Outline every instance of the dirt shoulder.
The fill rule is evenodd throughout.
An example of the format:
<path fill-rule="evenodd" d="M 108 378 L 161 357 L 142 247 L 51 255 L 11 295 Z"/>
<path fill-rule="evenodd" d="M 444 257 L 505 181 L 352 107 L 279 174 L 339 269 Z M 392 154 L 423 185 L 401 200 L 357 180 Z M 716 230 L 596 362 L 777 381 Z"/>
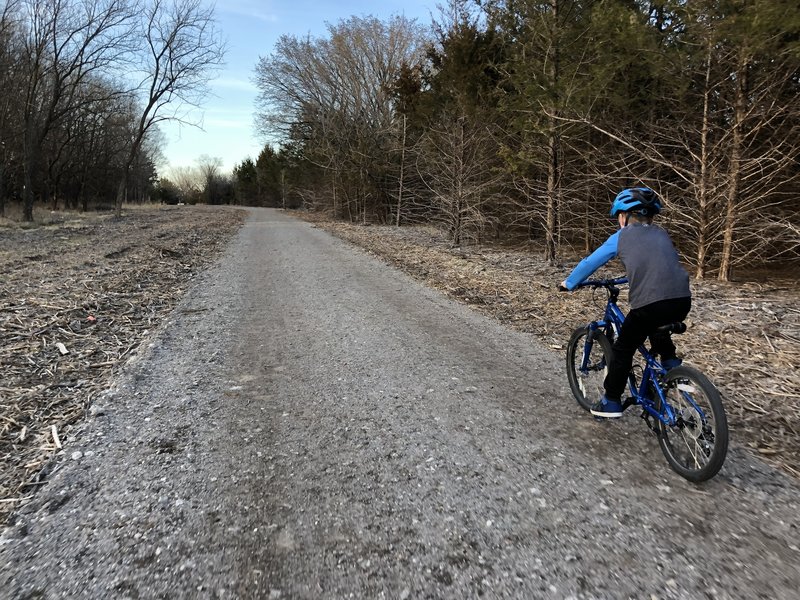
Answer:
<path fill-rule="evenodd" d="M 219 207 L 165 207 L 128 208 L 120 220 L 108 214 L 52 213 L 43 224 L 28 228 L 4 221 L 0 231 L 0 369 L 0 524 L 16 506 L 30 497 L 46 477 L 51 458 L 64 450 L 75 426 L 127 360 L 133 356 L 185 292 L 196 273 L 214 259 L 243 221 L 244 211 Z"/>
<path fill-rule="evenodd" d="M 795 477 L 800 477 L 800 372 L 797 368 L 797 355 L 800 348 L 800 291 L 795 280 L 785 279 L 766 283 L 693 281 L 694 306 L 689 319 L 690 332 L 676 339 L 680 355 L 707 374 L 722 391 L 734 444 L 744 445 Z M 347 241 L 359 245 L 421 281 L 518 330 L 535 334 L 555 353 L 562 354 L 572 329 L 600 311 L 606 298 L 585 293 L 555 294 L 555 284 L 563 280 L 580 257 L 576 256 L 557 265 L 546 264 L 537 248 L 509 249 L 489 246 L 453 248 L 439 231 L 428 227 L 364 226 L 330 222 L 315 215 L 297 214 Z M 620 275 L 611 269 L 605 275 Z"/>

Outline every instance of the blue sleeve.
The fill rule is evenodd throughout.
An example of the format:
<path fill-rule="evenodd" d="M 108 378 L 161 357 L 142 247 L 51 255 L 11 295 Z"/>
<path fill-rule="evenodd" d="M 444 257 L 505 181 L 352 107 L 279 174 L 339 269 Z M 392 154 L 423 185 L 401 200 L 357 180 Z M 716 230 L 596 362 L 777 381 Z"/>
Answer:
<path fill-rule="evenodd" d="M 569 290 L 573 290 L 578 285 L 587 279 L 598 269 L 617 256 L 619 236 L 621 229 L 612 235 L 596 250 L 590 255 L 582 260 L 575 268 L 566 280 L 566 286 Z"/>

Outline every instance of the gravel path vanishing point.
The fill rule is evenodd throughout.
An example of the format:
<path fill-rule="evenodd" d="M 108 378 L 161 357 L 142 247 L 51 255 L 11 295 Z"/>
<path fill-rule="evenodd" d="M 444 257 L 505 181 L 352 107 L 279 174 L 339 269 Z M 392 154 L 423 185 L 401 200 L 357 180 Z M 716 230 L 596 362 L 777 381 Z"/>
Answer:
<path fill-rule="evenodd" d="M 429 289 L 356 248 L 278 211 L 256 208 L 217 264 L 198 278 L 195 286 L 114 386 L 93 408 L 77 442 L 65 449 L 43 490 L 17 514 L 13 524 L 0 539 L 0 597 L 5 598 L 624 598 L 797 598 L 800 582 L 800 487 L 734 446 L 721 475 L 703 486 L 691 485 L 672 472 L 638 416 L 632 414 L 618 422 L 596 423 L 572 401 L 562 363 L 529 335 L 510 331 Z"/>

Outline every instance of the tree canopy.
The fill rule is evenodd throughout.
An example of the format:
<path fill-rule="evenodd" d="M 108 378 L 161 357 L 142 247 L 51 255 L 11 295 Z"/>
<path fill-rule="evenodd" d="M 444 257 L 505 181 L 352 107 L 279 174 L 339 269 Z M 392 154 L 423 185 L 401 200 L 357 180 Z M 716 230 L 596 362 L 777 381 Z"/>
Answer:
<path fill-rule="evenodd" d="M 149 198 L 157 178 L 156 164 L 161 158 L 158 124 L 168 119 L 187 122 L 186 109 L 197 105 L 204 96 L 207 82 L 222 59 L 224 48 L 216 28 L 212 10 L 205 8 L 200 0 L 18 0 L 7 0 L 0 16 L 0 81 L 5 91 L 0 102 L 0 215 L 8 198 L 22 200 L 25 218 L 30 221 L 35 200 L 86 208 L 91 204 L 121 204 L 121 200 Z"/>
<path fill-rule="evenodd" d="M 261 57 L 254 77 L 259 89 L 257 126 L 294 154 L 284 173 L 293 191 L 310 205 L 351 220 L 403 223 L 437 222 L 448 228 L 455 244 L 491 238 L 527 239 L 540 244 L 546 260 L 556 260 L 565 252 L 586 251 L 612 230 L 605 217 L 610 200 L 623 186 L 648 185 L 664 197 L 666 223 L 674 229 L 685 258 L 698 277 L 731 278 L 734 269 L 797 260 L 800 253 L 800 217 L 798 201 L 800 145 L 800 6 L 788 0 L 721 0 L 644 2 L 640 0 L 449 0 L 429 29 L 397 17 L 386 22 L 355 18 L 330 26 L 327 38 L 283 36 L 270 54 Z"/>

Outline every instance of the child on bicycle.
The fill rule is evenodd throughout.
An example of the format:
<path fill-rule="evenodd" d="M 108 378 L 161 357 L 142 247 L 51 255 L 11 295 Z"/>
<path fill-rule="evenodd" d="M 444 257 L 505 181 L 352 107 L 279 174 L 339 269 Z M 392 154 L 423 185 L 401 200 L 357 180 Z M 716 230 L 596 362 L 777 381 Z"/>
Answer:
<path fill-rule="evenodd" d="M 652 354 L 660 356 L 662 365 L 668 370 L 682 364 L 676 356 L 676 349 L 669 333 L 655 332 L 656 328 L 686 319 L 691 307 L 691 296 L 688 273 L 680 264 L 678 254 L 667 232 L 662 228 L 652 224 L 653 217 L 661 212 L 661 204 L 655 192 L 648 188 L 628 188 L 619 193 L 613 202 L 610 213 L 616 219 L 621 229 L 613 234 L 596 250 L 577 265 L 560 287 L 571 291 L 614 257 L 619 257 L 625 268 L 629 284 L 629 296 L 630 310 L 612 347 L 613 352 L 604 383 L 605 393 L 591 408 L 591 413 L 597 417 L 617 418 L 622 416 L 621 396 L 625 389 L 634 354 L 649 335 Z"/>

